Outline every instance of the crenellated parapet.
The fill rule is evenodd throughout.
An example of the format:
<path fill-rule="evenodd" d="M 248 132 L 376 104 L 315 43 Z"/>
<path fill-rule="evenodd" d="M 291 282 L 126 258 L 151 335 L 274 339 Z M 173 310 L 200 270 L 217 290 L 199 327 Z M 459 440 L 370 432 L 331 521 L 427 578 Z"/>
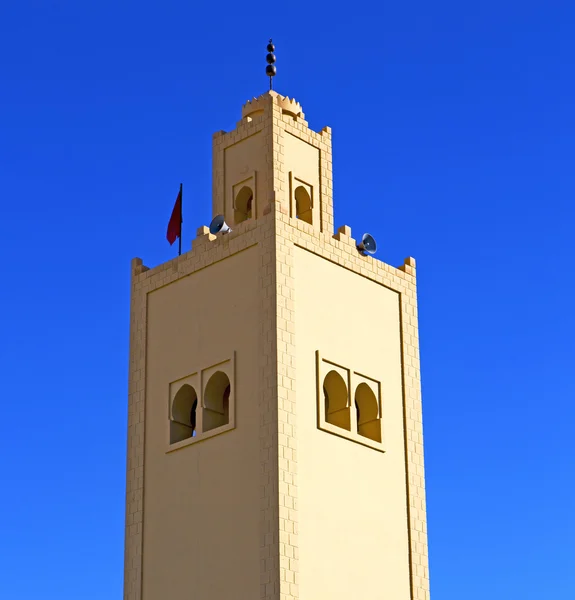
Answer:
<path fill-rule="evenodd" d="M 263 114 L 266 108 L 272 105 L 278 106 L 283 115 L 287 115 L 293 118 L 305 119 L 301 105 L 295 99 L 283 96 L 271 90 L 258 97 L 248 101 L 242 106 L 242 119 L 248 117 L 252 117 L 256 115 Z"/>

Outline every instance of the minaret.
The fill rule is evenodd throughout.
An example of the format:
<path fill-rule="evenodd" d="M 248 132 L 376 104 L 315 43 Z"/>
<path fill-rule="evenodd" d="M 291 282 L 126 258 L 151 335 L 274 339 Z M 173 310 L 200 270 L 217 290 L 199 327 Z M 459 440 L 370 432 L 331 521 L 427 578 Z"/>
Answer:
<path fill-rule="evenodd" d="M 245 104 L 235 130 L 213 135 L 213 216 L 223 215 L 226 227 L 200 227 L 189 251 L 162 265 L 148 269 L 139 258 L 132 261 L 131 325 L 125 578 L 125 600 L 420 600 L 429 598 L 415 264 L 410 257 L 397 269 L 360 250 L 348 226 L 333 230 L 331 130 L 310 131 L 300 104 L 271 90 Z"/>

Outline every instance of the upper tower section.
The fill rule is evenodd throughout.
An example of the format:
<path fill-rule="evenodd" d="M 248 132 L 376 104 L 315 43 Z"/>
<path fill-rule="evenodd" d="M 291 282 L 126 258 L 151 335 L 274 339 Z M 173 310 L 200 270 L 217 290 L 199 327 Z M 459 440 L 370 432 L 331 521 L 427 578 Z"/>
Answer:
<path fill-rule="evenodd" d="M 260 218 L 272 210 L 276 210 L 308 224 L 309 229 L 334 234 L 333 205 L 331 128 L 325 127 L 318 133 L 309 128 L 301 106 L 295 99 L 291 99 L 271 90 L 246 103 L 242 109 L 242 117 L 232 132 L 219 131 L 213 137 L 213 215 L 223 214 L 227 223 L 232 227 L 245 220 Z"/>

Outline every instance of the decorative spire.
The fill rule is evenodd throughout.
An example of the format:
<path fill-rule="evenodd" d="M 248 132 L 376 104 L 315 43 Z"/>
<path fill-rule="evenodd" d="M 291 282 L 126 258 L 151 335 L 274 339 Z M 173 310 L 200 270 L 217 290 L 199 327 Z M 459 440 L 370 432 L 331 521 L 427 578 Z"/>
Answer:
<path fill-rule="evenodd" d="M 272 83 L 272 79 L 276 74 L 277 70 L 274 64 L 276 62 L 276 58 L 274 54 L 275 47 L 273 43 L 271 37 L 270 39 L 267 48 L 268 53 L 266 59 L 268 64 L 266 67 L 266 74 L 270 79 L 270 90 L 273 90 Z"/>

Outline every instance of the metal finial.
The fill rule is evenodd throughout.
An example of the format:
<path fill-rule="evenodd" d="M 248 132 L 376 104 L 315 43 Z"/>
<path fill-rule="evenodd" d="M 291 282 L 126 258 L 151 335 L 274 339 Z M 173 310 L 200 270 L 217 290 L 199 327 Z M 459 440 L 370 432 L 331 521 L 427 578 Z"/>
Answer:
<path fill-rule="evenodd" d="M 275 47 L 273 43 L 271 37 L 268 44 L 267 49 L 268 53 L 266 57 L 266 60 L 268 64 L 266 67 L 266 74 L 270 79 L 270 90 L 272 90 L 272 78 L 277 74 L 277 70 L 274 64 L 276 62 L 276 58 L 274 54 Z"/>

